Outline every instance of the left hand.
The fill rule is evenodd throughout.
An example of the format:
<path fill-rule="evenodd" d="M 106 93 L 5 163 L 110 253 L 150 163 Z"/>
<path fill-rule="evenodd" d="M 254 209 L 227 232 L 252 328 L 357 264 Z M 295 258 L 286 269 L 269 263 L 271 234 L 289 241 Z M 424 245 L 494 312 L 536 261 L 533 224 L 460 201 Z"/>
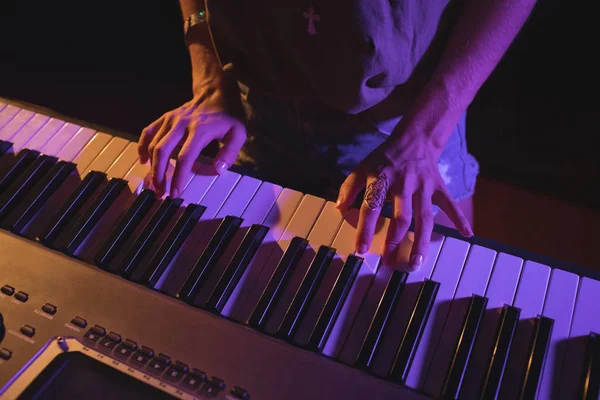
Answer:
<path fill-rule="evenodd" d="M 356 250 L 358 254 L 366 253 L 370 247 L 383 203 L 386 198 L 391 200 L 393 205 L 393 217 L 387 233 L 384 249 L 384 262 L 392 267 L 398 265 L 400 244 L 409 229 L 413 215 L 415 220 L 415 237 L 409 261 L 408 270 L 413 271 L 421 267 L 427 255 L 434 223 L 433 204 L 439 206 L 449 217 L 463 236 L 469 237 L 473 235 L 469 222 L 449 192 L 438 170 L 438 154 L 427 145 L 419 143 L 400 146 L 391 139 L 382 144 L 361 162 L 347 178 L 340 189 L 338 200 L 338 208 L 344 210 L 351 206 L 358 194 L 367 186 L 367 194 L 377 188 L 369 187 L 377 177 L 380 187 L 387 181 L 388 191 L 377 198 L 368 197 L 372 201 L 370 207 L 365 200 L 361 204 L 356 240 Z"/>

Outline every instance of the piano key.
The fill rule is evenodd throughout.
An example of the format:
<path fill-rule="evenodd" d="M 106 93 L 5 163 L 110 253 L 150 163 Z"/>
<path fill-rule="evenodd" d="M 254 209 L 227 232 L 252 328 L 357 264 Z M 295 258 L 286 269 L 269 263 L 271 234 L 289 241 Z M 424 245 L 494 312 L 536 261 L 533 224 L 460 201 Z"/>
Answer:
<path fill-rule="evenodd" d="M 37 214 L 48 199 L 69 176 L 75 169 L 75 164 L 65 161 L 59 161 L 48 172 L 28 193 L 12 214 L 2 223 L 2 228 L 11 230 L 14 233 L 20 234 L 32 218 Z"/>
<path fill-rule="evenodd" d="M 500 311 L 505 304 L 512 304 L 513 302 L 522 267 L 523 259 L 504 253 L 498 253 L 495 264 L 485 295 L 488 300 L 487 308 L 469 362 L 461 390 L 461 397 L 471 398 L 477 396 L 483 384 L 490 357 L 493 352 L 495 335 L 499 323 Z"/>
<path fill-rule="evenodd" d="M 294 337 L 299 326 L 306 314 L 309 306 L 316 293 L 317 289 L 321 282 L 335 254 L 335 249 L 323 245 L 319 249 L 291 302 L 280 325 L 278 327 L 276 331 L 277 336 L 283 339 L 289 340 Z"/>
<path fill-rule="evenodd" d="M 497 397 L 509 354 L 511 351 L 511 346 L 516 328 L 520 315 L 521 309 L 511 306 L 505 305 L 502 309 L 498 324 L 498 329 L 495 337 L 493 349 L 488 365 L 487 371 L 484 379 L 480 397 L 482 399 L 494 399 Z"/>
<path fill-rule="evenodd" d="M 57 158 L 43 155 L 33 161 L 19 176 L 11 185 L 4 190 L 0 191 L 0 221 L 2 221 L 21 203 L 26 195 L 43 177 L 53 165 L 57 162 Z"/>
<path fill-rule="evenodd" d="M 36 132 L 34 136 L 27 141 L 27 142 L 23 144 L 23 148 L 28 148 L 34 150 L 41 150 L 58 132 L 65 124 L 65 122 L 61 120 L 53 118 L 52 117 L 40 130 Z"/>
<path fill-rule="evenodd" d="M 371 372 L 380 377 L 386 377 L 391 367 L 395 351 L 408 323 L 412 309 L 417 300 L 423 281 L 431 278 L 434 267 L 438 262 L 441 250 L 446 239 L 443 235 L 433 232 L 427 257 L 421 268 L 410 273 L 396 309 L 392 314 L 388 328 L 383 334 L 381 342 L 381 350 L 373 359 Z M 451 240 L 440 265 L 451 265 L 452 255 L 457 253 L 459 261 L 463 252 L 465 258 L 469 248 L 463 242 Z M 355 344 L 353 348 L 350 343 L 356 343 L 356 337 L 362 337 L 358 335 L 350 335 L 343 359 L 347 362 L 357 356 Z M 407 261 L 415 237 L 411 231 L 401 244 L 403 246 L 402 251 Z M 381 291 L 374 290 L 381 286 L 376 284 L 368 294 L 364 304 L 371 304 L 379 300 Z M 357 317 L 365 319 L 364 315 L 373 315 L 365 312 Z M 373 283 L 377 284 L 382 281 L 377 280 Z M 452 269 L 449 273 L 456 274 Z M 444 290 L 445 283 L 441 289 Z"/>
<path fill-rule="evenodd" d="M 325 304 L 309 337 L 307 348 L 316 351 L 322 351 L 336 322 L 342 307 L 348 298 L 349 293 L 355 281 L 363 262 L 363 258 L 350 254 L 347 258 L 330 295 Z"/>
<path fill-rule="evenodd" d="M 538 391 L 540 376 L 544 365 L 552 331 L 554 322 L 552 319 L 542 316 L 538 316 L 535 321 L 528 350 L 526 354 L 526 367 L 522 377 L 522 381 L 517 388 L 518 399 L 535 399 Z M 515 348 L 511 355 L 519 350 Z M 504 382 L 502 387 L 507 386 Z M 506 377 L 502 380 L 506 382 Z"/>
<path fill-rule="evenodd" d="M 580 387 L 580 398 L 586 400 L 595 400 L 600 398 L 600 338 L 598 333 L 594 332 L 590 332 L 587 338 L 587 347 L 585 353 L 585 358 L 583 366 L 583 372 Z"/>
<path fill-rule="evenodd" d="M 298 263 L 308 244 L 308 240 L 300 237 L 294 237 L 291 242 L 279 263 L 267 285 L 260 297 L 248 321 L 248 325 L 256 329 L 264 329 L 266 322 L 272 314 L 273 309 L 280 299 L 283 294 L 284 289 Z"/>
<path fill-rule="evenodd" d="M 383 295 L 369 326 L 367 333 L 361 347 L 357 358 L 354 364 L 356 367 L 367 370 L 370 369 L 373 358 L 375 348 L 379 345 L 382 334 L 388 322 L 393 311 L 396 307 L 406 281 L 408 274 L 402 271 L 394 271 L 391 275 Z"/>
<path fill-rule="evenodd" d="M 156 289 L 173 296 L 176 296 L 196 263 L 199 257 L 197 248 L 202 237 L 206 230 L 218 224 L 220 221 L 215 220 L 217 214 L 239 180 L 240 175 L 230 171 L 226 172 L 218 176 L 206 194 L 202 199 L 199 204 L 206 207 L 205 211 L 169 267 L 165 271 L 155 287 Z"/>
<path fill-rule="evenodd" d="M 11 162 L 10 166 L 0 171 L 0 193 L 5 192 L 9 186 L 17 180 L 21 175 L 25 171 L 30 167 L 39 155 L 39 152 L 28 149 L 24 149 L 19 152 Z"/>
<path fill-rule="evenodd" d="M 447 369 L 447 374 L 442 387 L 441 394 L 441 398 L 446 399 L 458 399 L 464 377 L 469 360 L 487 305 L 487 298 L 481 296 L 474 293 L 469 301 L 468 307 L 462 323 L 462 327 L 455 346 L 455 351 L 453 356 Z"/>
<path fill-rule="evenodd" d="M 533 331 L 533 326 L 532 322 L 542 311 L 550 274 L 550 267 L 530 261 L 526 261 L 524 265 L 513 305 L 521 309 L 520 319 L 511 348 L 514 349 L 509 356 L 507 367 L 505 371 L 500 392 L 500 398 L 517 398 L 519 385 L 525 373 L 528 363 L 526 359 Z"/>
<path fill-rule="evenodd" d="M 202 215 L 206 211 L 206 207 L 195 204 L 189 204 L 175 225 L 166 238 L 162 243 L 150 262 L 143 271 L 144 271 L 140 278 L 136 282 L 143 284 L 147 284 L 153 287 L 172 260 L 174 256 L 188 236 L 191 231 Z"/>
<path fill-rule="evenodd" d="M 583 371 L 586 347 L 585 346 L 586 339 L 590 332 L 600 332 L 600 281 L 585 277 L 580 280 L 579 291 L 575 305 L 565 355 L 565 359 L 560 381 L 560 399 L 572 399 L 577 398 L 578 392 L 584 371 Z"/>
<path fill-rule="evenodd" d="M 79 154 L 92 139 L 97 133 L 91 129 L 87 128 L 81 128 L 76 131 L 74 135 L 63 147 L 59 149 L 56 155 L 59 159 L 68 161 L 72 161 L 76 159 Z M 78 164 L 82 164 L 82 160 L 80 157 Z"/>
<path fill-rule="evenodd" d="M 90 206 L 85 209 L 72 227 L 64 240 L 64 244 L 58 246 L 68 255 L 73 255 L 98 222 L 105 212 L 127 185 L 127 181 L 117 178 L 113 178 L 104 186 L 100 192 L 94 199 Z"/>
<path fill-rule="evenodd" d="M 261 182 L 254 178 L 247 176 L 243 176 L 234 188 L 232 192 L 216 215 L 216 222 L 227 216 L 241 217 L 245 211 L 249 204 L 251 204 L 255 194 L 260 186 Z M 221 254 L 215 265 L 211 267 L 211 270 L 204 285 L 200 289 L 193 303 L 199 306 L 205 304 L 218 279 L 229 263 L 239 244 L 234 242 L 239 233 L 243 238 L 247 229 L 241 227 L 244 220 L 242 216 L 242 223 Z M 196 261 L 199 258 L 202 252 L 207 246 L 216 229 L 216 223 L 209 225 L 196 245 L 195 254 Z"/>
<path fill-rule="evenodd" d="M 242 222 L 240 217 L 227 216 L 222 222 L 206 248 L 183 285 L 178 297 L 187 302 L 193 303 L 196 297 L 207 281 L 210 275 L 213 271 L 219 259 L 222 255 L 226 247 L 230 242 Z"/>
<path fill-rule="evenodd" d="M 281 325 L 286 314 L 306 274 L 314 260 L 321 246 L 330 246 L 342 221 L 342 215 L 333 202 L 326 202 L 322 199 L 307 194 L 303 199 L 290 222 L 281 236 L 257 280 L 249 301 L 248 308 L 255 307 L 262 291 L 266 287 L 278 264 L 294 237 L 308 238 L 308 244 L 297 265 L 283 289 L 283 294 L 273 310 L 271 318 L 267 322 L 265 330 L 271 334 L 275 334 Z"/>
<path fill-rule="evenodd" d="M 101 184 L 106 181 L 106 176 L 103 172 L 94 171 L 87 175 L 66 200 L 63 200 L 63 206 L 54 213 L 39 236 L 39 241 L 46 246 L 52 247 L 55 240 L 60 235 L 67 225 L 75 215 L 94 193 Z"/>
<path fill-rule="evenodd" d="M 456 345 L 464 327 L 463 323 L 469 310 L 473 295 L 484 296 L 497 253 L 490 249 L 477 245 L 473 245 L 470 250 L 455 294 L 450 306 L 450 310 L 435 352 L 435 361 L 431 365 L 423 390 L 430 395 L 436 397 L 440 395 L 444 381 L 448 375 L 450 364 L 455 355 Z M 466 367 L 466 363 L 460 367 Z"/>
<path fill-rule="evenodd" d="M 0 140 L 0 157 L 1 157 L 8 152 L 8 151 L 13 149 L 13 143 L 6 141 L 4 141 Z"/>
<path fill-rule="evenodd" d="M 579 280 L 577 275 L 558 269 L 553 269 L 551 274 L 543 310 L 542 315 L 554 320 L 554 325 L 538 391 L 538 399 L 544 399 L 551 398 L 551 394 L 560 394 L 560 379 L 566 348 L 564 344 L 568 339 Z"/>
<path fill-rule="evenodd" d="M 228 266 L 221 275 L 213 291 L 209 297 L 207 303 L 203 306 L 207 309 L 220 312 L 223 308 L 228 300 L 234 288 L 238 284 L 240 279 L 262 242 L 269 228 L 256 224 L 251 227 Z"/>
<path fill-rule="evenodd" d="M 377 224 L 377 228 L 368 252 L 361 255 L 363 262 L 353 283 L 348 294 L 348 300 L 344 303 L 334 324 L 326 344 L 322 351 L 326 355 L 332 357 L 338 357 L 345 342 L 361 304 L 377 271 L 380 259 L 379 255 L 383 253 L 383 246 L 389 225 L 389 219 L 380 218 Z M 309 310 L 306 319 L 302 323 L 295 339 L 298 343 L 307 344 L 311 331 L 321 312 L 348 257 L 354 253 L 354 246 L 359 213 L 357 209 L 352 209 L 347 214 L 331 245 L 337 252 Z"/>
<path fill-rule="evenodd" d="M 49 118 L 46 116 L 39 114 L 35 114 L 33 118 L 18 131 L 10 140 L 13 144 L 13 153 L 17 152 L 24 148 L 25 144 L 48 122 Z"/>
<path fill-rule="evenodd" d="M 412 313 L 406 330 L 395 353 L 395 357 L 389 373 L 389 377 L 392 381 L 401 383 L 405 382 L 414 357 L 422 337 L 423 332 L 431 314 L 440 286 L 439 282 L 431 280 L 426 280 L 422 287 Z"/>
<path fill-rule="evenodd" d="M 175 214 L 182 202 L 182 199 L 174 199 L 167 197 L 160 205 L 156 212 L 144 227 L 141 233 L 136 239 L 132 247 L 128 249 L 124 259 L 120 265 L 117 272 L 121 275 L 127 278 L 131 277 L 137 267 L 140 260 L 150 249 L 154 244 L 158 236 L 170 220 Z"/>
<path fill-rule="evenodd" d="M 6 103 L 0 102 L 0 111 L 2 111 L 7 105 Z"/>
<path fill-rule="evenodd" d="M 1 111 L 0 112 L 0 130 L 4 128 L 21 110 L 21 109 L 15 106 L 9 104 Z"/>
<path fill-rule="evenodd" d="M 55 156 L 57 156 L 61 149 L 63 149 L 68 142 L 74 137 L 81 128 L 77 125 L 70 123 L 66 123 L 60 128 L 56 134 L 52 136 L 52 139 L 47 142 L 39 151 L 45 154 Z"/>
<path fill-rule="evenodd" d="M 129 207 L 126 214 L 121 218 L 116 227 L 97 254 L 95 260 L 96 264 L 101 268 L 106 269 L 138 225 L 156 202 L 156 196 L 154 191 L 145 188 L 135 200 L 131 207 Z"/>
<path fill-rule="evenodd" d="M 106 171 L 108 177 L 108 170 L 118 158 L 125 149 L 129 142 L 123 138 L 117 137 L 113 137 L 110 141 L 93 160 L 87 168 L 85 173 L 82 165 L 81 169 L 78 163 L 78 170 L 80 175 L 84 176 L 86 172 L 89 172 L 93 170 L 98 171 Z M 125 165 L 131 160 L 130 157 Z M 84 164 L 81 160 L 80 164 Z M 132 162 L 129 166 L 133 165 Z"/>
<path fill-rule="evenodd" d="M 10 121 L 5 124 L 0 130 L 0 140 L 11 140 L 14 135 L 33 118 L 34 114 L 33 112 L 28 110 L 23 109 L 16 113 Z"/>
<path fill-rule="evenodd" d="M 272 254 L 276 252 L 281 257 L 281 249 L 277 242 L 290 222 L 302 198 L 302 193 L 289 189 L 283 189 L 262 224 L 269 228 L 262 245 L 248 267 L 246 272 L 237 286 L 225 308 L 221 311 L 222 315 L 232 318 L 241 323 L 246 323 L 249 318 L 270 278 L 265 275 L 265 283 L 260 279 L 265 268 L 270 268 L 268 262 Z"/>

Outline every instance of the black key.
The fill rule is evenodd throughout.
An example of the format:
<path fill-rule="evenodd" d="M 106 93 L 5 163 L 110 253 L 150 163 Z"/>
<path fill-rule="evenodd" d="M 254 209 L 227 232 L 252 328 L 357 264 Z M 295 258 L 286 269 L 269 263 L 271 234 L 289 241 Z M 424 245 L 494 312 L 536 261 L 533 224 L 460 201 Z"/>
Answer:
<path fill-rule="evenodd" d="M 10 164 L 10 166 L 3 171 L 0 171 L 0 193 L 4 193 L 9 186 L 18 179 L 18 178 L 35 160 L 40 154 L 38 151 L 27 149 L 22 149 L 15 157 Z"/>
<path fill-rule="evenodd" d="M 554 320 L 550 318 L 542 316 L 538 316 L 535 321 L 527 359 L 527 367 L 521 384 L 520 397 L 522 400 L 535 398 L 538 390 L 539 381 L 544 364 L 553 328 Z"/>
<path fill-rule="evenodd" d="M 469 302 L 469 305 L 455 349 L 454 355 L 450 363 L 443 387 L 441 399 L 458 399 L 461 388 L 461 385 L 478 332 L 482 320 L 487 306 L 488 298 L 473 294 Z"/>
<path fill-rule="evenodd" d="M 48 172 L 29 192 L 21 203 L 17 207 L 13 213 L 2 222 L 2 227 L 10 230 L 15 233 L 20 234 L 45 203 L 56 191 L 65 180 L 69 177 L 76 167 L 75 163 L 63 161 L 59 161 Z"/>
<path fill-rule="evenodd" d="M 294 237 L 290 243 L 285 253 L 278 264 L 262 294 L 248 321 L 248 325 L 257 329 L 264 329 L 265 326 L 272 313 L 274 308 L 280 299 L 292 273 L 298 264 L 308 244 L 308 240 L 300 237 Z"/>
<path fill-rule="evenodd" d="M 55 240 L 71 220 L 93 194 L 102 183 L 106 181 L 106 174 L 98 171 L 90 171 L 65 202 L 63 207 L 54 215 L 39 237 L 40 242 L 48 247 L 52 247 Z"/>
<path fill-rule="evenodd" d="M 588 337 L 588 342 L 584 365 L 584 372 L 582 378 L 580 394 L 580 399 L 589 400 L 600 398 L 600 334 L 591 331 Z"/>
<path fill-rule="evenodd" d="M 100 192 L 93 200 L 91 204 L 84 210 L 79 218 L 71 228 L 68 233 L 61 247 L 64 252 L 69 255 L 73 255 L 106 211 L 119 195 L 127 186 L 127 181 L 117 178 L 113 178 L 108 182 Z"/>
<path fill-rule="evenodd" d="M 8 152 L 13 145 L 13 143 L 6 141 L 0 140 L 0 157 L 1 157 Z"/>
<path fill-rule="evenodd" d="M 210 310 L 215 310 L 220 313 L 223 309 L 248 266 L 262 242 L 269 228 L 255 223 L 246 234 L 228 266 L 222 273 L 209 297 L 207 302 L 204 307 Z"/>
<path fill-rule="evenodd" d="M 311 333 L 307 346 L 308 349 L 321 352 L 326 344 L 332 329 L 343 306 L 364 260 L 363 258 L 353 255 L 349 255 L 323 307 L 316 323 Z"/>
<path fill-rule="evenodd" d="M 190 233 L 206 209 L 206 207 L 196 204 L 189 204 L 152 258 L 138 282 L 154 287 Z"/>
<path fill-rule="evenodd" d="M 23 200 L 27 194 L 57 162 L 57 158 L 45 155 L 41 155 L 30 164 L 20 175 L 4 192 L 0 192 L 0 221 L 4 220 Z"/>
<path fill-rule="evenodd" d="M 404 383 L 424 329 L 428 319 L 436 297 L 440 284 L 427 278 L 421 288 L 419 295 L 400 344 L 396 352 L 395 358 L 389 373 L 389 378 L 395 382 Z"/>
<path fill-rule="evenodd" d="M 394 271 L 391 276 L 386 286 L 383 296 L 379 303 L 364 340 L 355 363 L 358 368 L 365 369 L 369 369 L 374 358 L 375 352 L 381 339 L 386 326 L 397 305 L 403 290 L 408 274 L 401 271 Z"/>
<path fill-rule="evenodd" d="M 193 302 L 199 292 L 208 279 L 214 268 L 243 221 L 240 217 L 227 216 L 222 222 L 197 263 L 186 280 L 179 294 L 180 298 L 187 302 Z"/>
<path fill-rule="evenodd" d="M 112 233 L 101 249 L 97 254 L 95 258 L 95 263 L 101 268 L 106 269 L 120 250 L 124 244 L 154 205 L 157 199 L 154 191 L 149 189 L 144 189 L 139 195 L 123 217 L 119 221 L 116 228 Z"/>
<path fill-rule="evenodd" d="M 327 269 L 335 256 L 336 249 L 321 245 L 308 270 L 303 278 L 298 290 L 294 296 L 277 331 L 277 335 L 281 338 L 289 340 L 294 336 L 309 307 L 308 307 L 314 296 L 324 276 Z"/>
<path fill-rule="evenodd" d="M 519 320 L 521 309 L 508 305 L 504 305 L 501 313 L 493 349 L 488 365 L 488 369 L 482 387 L 480 397 L 482 399 L 496 399 L 500 387 L 501 381 L 509 354 L 516 327 Z"/>
<path fill-rule="evenodd" d="M 175 214 L 183 201 L 181 198 L 174 199 L 167 197 L 162 203 L 143 229 L 141 233 L 127 253 L 122 263 L 119 268 L 118 272 L 125 277 L 130 278 L 141 260 L 150 250 L 160 233 L 166 226 L 170 220 Z"/>

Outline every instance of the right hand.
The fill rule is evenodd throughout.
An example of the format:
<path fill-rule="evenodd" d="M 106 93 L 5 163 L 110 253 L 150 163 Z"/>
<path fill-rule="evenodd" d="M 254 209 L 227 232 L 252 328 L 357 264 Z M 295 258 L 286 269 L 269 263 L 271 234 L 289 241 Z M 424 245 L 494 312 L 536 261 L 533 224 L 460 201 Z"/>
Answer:
<path fill-rule="evenodd" d="M 178 155 L 170 189 L 170 196 L 176 198 L 180 196 L 187 181 L 193 165 L 202 150 L 213 140 L 219 140 L 223 145 L 214 160 L 214 166 L 217 173 L 221 173 L 228 169 L 235 161 L 239 152 L 246 140 L 246 131 L 242 114 L 238 91 L 237 96 L 224 89 L 205 88 L 197 93 L 194 98 L 180 107 L 166 113 L 143 130 L 138 145 L 139 158 L 141 163 L 151 162 L 151 181 L 157 195 L 162 196 L 166 193 L 167 181 L 166 174 L 170 156 L 178 145 L 182 145 Z"/>

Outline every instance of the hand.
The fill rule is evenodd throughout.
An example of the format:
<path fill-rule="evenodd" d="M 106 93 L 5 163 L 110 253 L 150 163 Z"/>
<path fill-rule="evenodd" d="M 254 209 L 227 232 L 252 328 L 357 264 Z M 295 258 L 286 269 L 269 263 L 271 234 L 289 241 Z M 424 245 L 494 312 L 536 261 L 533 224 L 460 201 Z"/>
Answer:
<path fill-rule="evenodd" d="M 347 178 L 341 187 L 338 199 L 338 208 L 345 210 L 352 204 L 359 193 L 367 187 L 365 199 L 361 206 L 355 246 L 358 253 L 365 253 L 369 249 L 384 200 L 388 197 L 393 203 L 393 216 L 388 230 L 384 248 L 384 262 L 391 266 L 397 266 L 400 258 L 398 252 L 400 245 L 410 226 L 414 210 L 415 228 L 415 238 L 409 260 L 408 270 L 413 271 L 421 267 L 427 254 L 434 223 L 432 205 L 436 204 L 448 215 L 462 235 L 468 237 L 473 235 L 469 222 L 450 194 L 438 170 L 436 152 L 430 151 L 426 145 L 411 145 L 398 152 L 396 144 L 384 142 L 381 146 L 368 156 Z M 393 158 L 388 155 L 393 154 Z"/>
<path fill-rule="evenodd" d="M 246 132 L 239 102 L 239 91 L 237 100 L 230 101 L 235 94 L 228 94 L 222 89 L 204 88 L 190 101 L 178 108 L 168 112 L 143 130 L 138 145 L 138 151 L 141 163 L 145 163 L 149 160 L 151 164 L 151 181 L 158 196 L 162 196 L 166 191 L 167 178 L 166 174 L 170 157 L 177 146 L 182 145 L 178 155 L 171 185 L 170 196 L 175 198 L 180 196 L 189 177 L 193 164 L 202 150 L 213 140 L 218 140 L 222 142 L 223 146 L 215 158 L 214 165 L 217 173 L 221 173 L 234 163 L 240 150 L 246 139 Z"/>

